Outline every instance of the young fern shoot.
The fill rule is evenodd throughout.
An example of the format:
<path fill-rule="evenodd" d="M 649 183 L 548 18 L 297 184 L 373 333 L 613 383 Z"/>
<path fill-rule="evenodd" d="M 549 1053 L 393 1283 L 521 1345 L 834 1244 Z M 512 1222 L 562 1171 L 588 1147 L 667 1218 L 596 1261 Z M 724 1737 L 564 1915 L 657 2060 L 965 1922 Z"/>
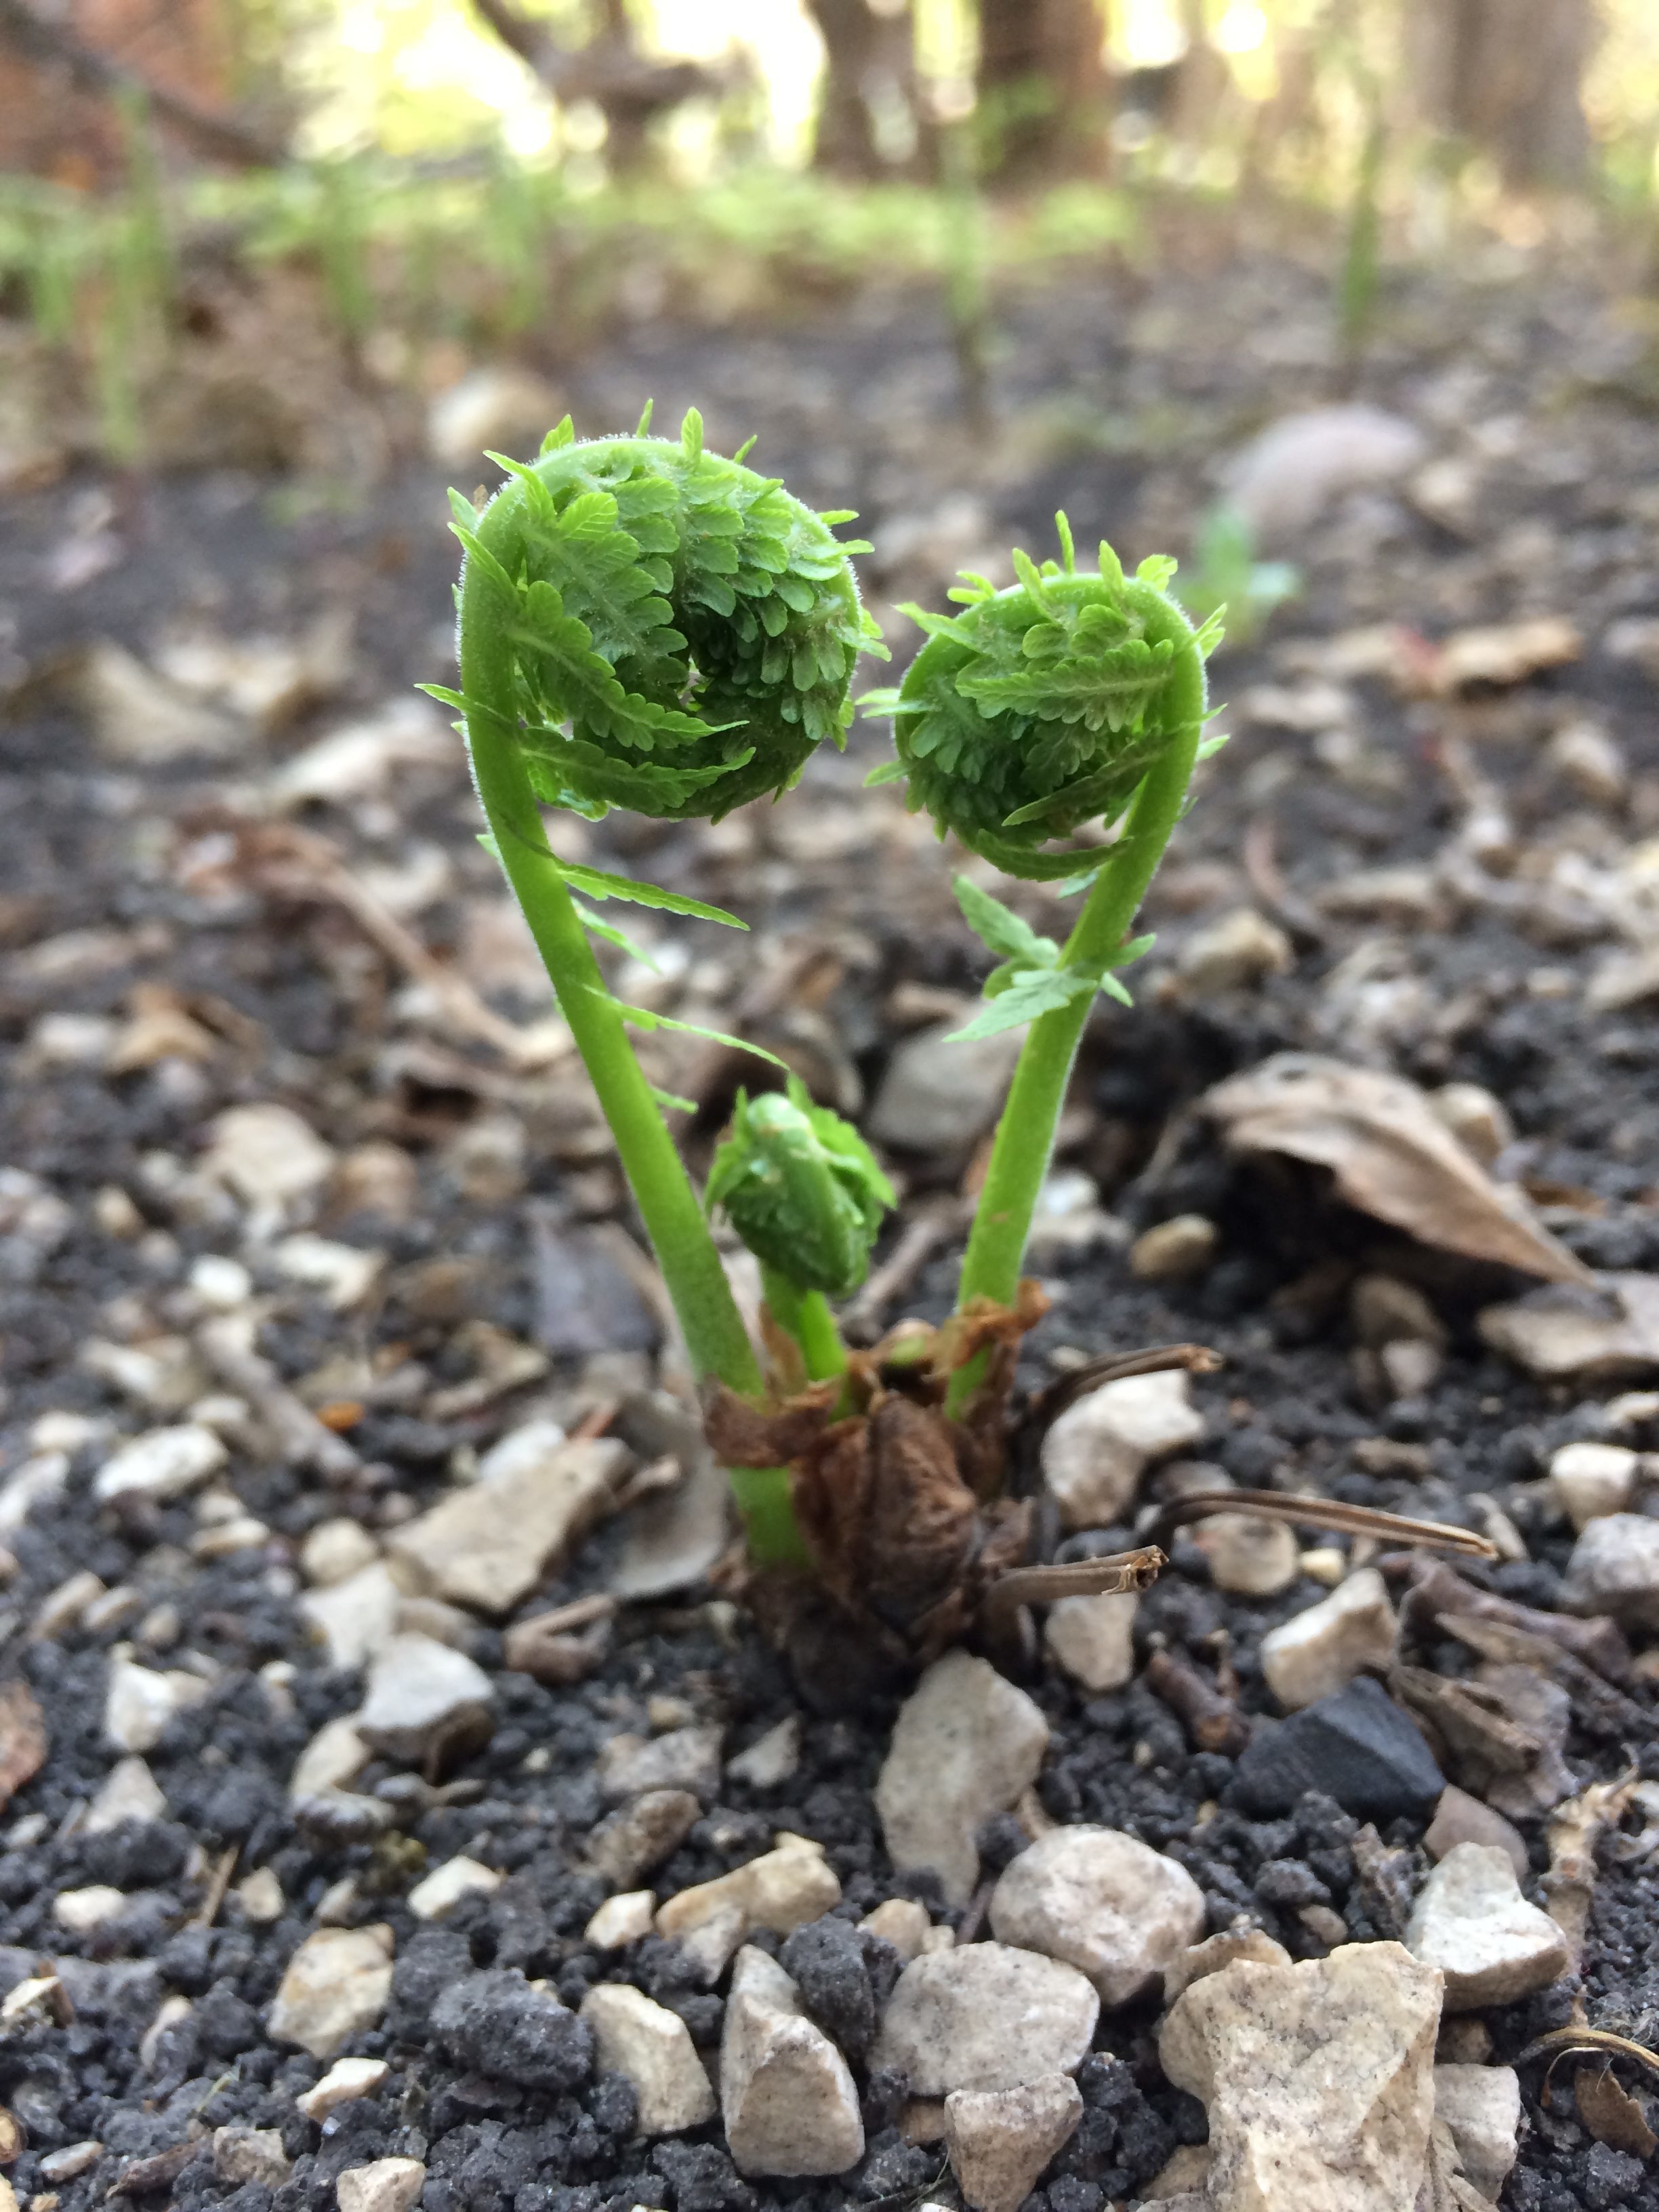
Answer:
<path fill-rule="evenodd" d="M 884 1213 L 896 1203 L 896 1193 L 860 1135 L 836 1113 L 815 1105 L 799 1080 L 792 1079 L 787 1093 L 768 1092 L 751 1100 L 740 1092 L 730 1134 L 716 1151 L 704 1194 L 708 1210 L 720 1209 L 761 1266 L 766 1302 L 774 1322 L 797 1346 L 807 1381 L 824 1380 L 846 1371 L 847 1355 L 828 1301 L 849 1297 L 866 1278 L 872 1249 Z"/>
<path fill-rule="evenodd" d="M 627 1027 L 684 1026 L 619 1003 L 606 988 L 589 935 L 620 939 L 574 897 L 625 901 L 743 928 L 734 916 L 634 880 L 560 860 L 547 837 L 544 805 L 597 819 L 615 805 L 663 819 L 718 818 L 744 801 L 790 788 L 820 742 L 845 743 L 850 678 L 860 651 L 882 651 L 878 633 L 860 608 L 848 553 L 832 530 L 848 515 L 817 515 L 773 480 L 704 450 L 701 416 L 688 412 L 678 441 L 650 437 L 648 408 L 635 435 L 578 442 L 567 417 L 530 465 L 493 455 L 508 481 L 483 510 L 451 494 L 465 559 L 458 594 L 459 690 L 427 687 L 459 712 L 491 844 L 526 917 L 606 1117 L 684 1334 L 694 1372 L 753 1400 L 763 1381 L 699 1201 L 627 1036 Z M 738 1492 L 757 1556 L 794 1557 L 799 1552 L 783 1470 L 749 1470 Z"/>
<path fill-rule="evenodd" d="M 963 610 L 950 618 L 907 608 L 928 636 L 899 686 L 866 702 L 892 717 L 896 758 L 869 780 L 906 781 L 908 805 L 1010 875 L 1085 892 L 1082 912 L 1064 945 L 1040 935 L 999 901 L 962 877 L 956 887 L 969 924 L 1001 961 L 987 984 L 987 1004 L 961 1034 L 969 1037 L 1030 1024 L 993 1148 L 961 1272 L 958 1311 L 982 1299 L 1011 1307 L 1079 1042 L 1097 993 L 1128 1000 L 1116 971 L 1146 952 L 1152 940 L 1128 936 L 1136 912 L 1185 805 L 1194 763 L 1221 740 L 1203 738 L 1208 704 L 1204 661 L 1220 635 L 1219 612 L 1195 628 L 1166 589 L 1176 563 L 1151 558 L 1130 578 L 1103 541 L 1097 574 L 1078 572 L 1069 526 L 1057 516 L 1062 559 L 1037 563 L 1015 552 L 1016 584 L 1000 592 L 973 574 L 950 595 Z M 960 1407 L 979 1378 L 968 1366 L 954 1380 L 951 1403 Z M 1110 845 L 1069 842 L 1100 824 L 1120 826 Z"/>

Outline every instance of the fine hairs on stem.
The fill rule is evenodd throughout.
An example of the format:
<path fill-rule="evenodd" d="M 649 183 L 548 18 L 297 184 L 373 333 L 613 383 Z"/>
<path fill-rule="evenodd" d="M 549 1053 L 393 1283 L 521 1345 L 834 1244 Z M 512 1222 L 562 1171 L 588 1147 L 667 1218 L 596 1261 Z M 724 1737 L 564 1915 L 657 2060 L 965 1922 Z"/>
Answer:
<path fill-rule="evenodd" d="M 1205 656 L 1219 634 L 1216 617 L 1195 629 L 1165 589 L 1175 564 L 1150 560 L 1130 579 L 1103 543 L 1097 571 L 1079 571 L 1064 515 L 1059 561 L 1013 556 L 1017 582 L 1002 592 L 970 575 L 950 617 L 910 609 L 927 638 L 899 686 L 865 702 L 892 718 L 896 759 L 869 781 L 905 780 L 908 804 L 994 867 L 1082 895 L 1081 912 L 1064 945 L 1042 934 L 974 880 L 957 878 L 965 916 L 1000 962 L 963 1037 L 1029 1025 L 964 1255 L 957 1322 L 850 1360 L 830 1307 L 862 1285 L 893 1189 L 860 1136 L 798 1083 L 739 1100 L 700 1200 L 663 1116 L 627 1031 L 689 1026 L 617 1000 L 606 985 L 592 939 L 633 947 L 584 901 L 633 902 L 741 929 L 738 918 L 657 887 L 561 859 L 547 832 L 544 807 L 596 818 L 617 805 L 663 819 L 717 818 L 750 799 L 787 793 L 819 743 L 843 743 L 856 659 L 885 650 L 859 601 L 848 544 L 778 483 L 707 451 L 695 410 L 675 441 L 649 435 L 649 409 L 634 435 L 578 442 L 567 419 L 530 465 L 501 459 L 507 483 L 483 509 L 451 495 L 465 558 L 458 596 L 459 689 L 428 688 L 459 710 L 492 848 L 524 913 L 608 1122 L 701 1383 L 725 1392 L 733 1487 L 757 1565 L 824 1568 L 797 1520 L 793 1443 L 737 1444 L 843 1419 L 877 1450 L 882 1372 L 913 1374 L 918 1420 L 930 1389 L 962 1412 L 989 1375 L 1005 1402 L 1018 1336 L 1032 1313 L 1020 1267 L 1079 1041 L 1097 993 L 1127 1000 L 1118 973 L 1152 942 L 1128 934 L 1206 745 Z M 903 1480 L 926 1462 L 963 1559 L 974 1556 L 973 1498 L 944 1426 L 915 1446 Z M 719 1212 L 761 1263 L 767 1329 L 765 1369 L 739 1316 L 708 1223 Z"/>

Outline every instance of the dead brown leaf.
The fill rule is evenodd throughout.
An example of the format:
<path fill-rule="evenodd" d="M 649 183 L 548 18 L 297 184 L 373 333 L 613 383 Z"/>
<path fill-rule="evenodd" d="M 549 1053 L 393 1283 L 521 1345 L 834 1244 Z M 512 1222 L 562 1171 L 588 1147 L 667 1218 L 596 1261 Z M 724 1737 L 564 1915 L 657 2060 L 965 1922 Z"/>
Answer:
<path fill-rule="evenodd" d="M 3 1807 L 39 1771 L 48 1753 L 49 1740 L 42 1710 L 32 1690 L 21 1680 L 15 1680 L 0 1686 L 0 1807 Z"/>
<path fill-rule="evenodd" d="M 1476 1318 L 1482 1340 L 1543 1381 L 1597 1384 L 1646 1376 L 1659 1370 L 1659 1274 L 1626 1272 L 1602 1276 L 1594 1291 L 1575 1285 L 1550 1285 L 1511 1302 L 1486 1308 Z"/>
<path fill-rule="evenodd" d="M 1419 1087 L 1402 1079 L 1319 1055 L 1285 1053 L 1214 1087 L 1202 1103 L 1234 1152 L 1279 1153 L 1328 1169 L 1346 1202 L 1437 1249 L 1509 1267 L 1553 1282 L 1591 1285 L 1595 1279 L 1576 1257 L 1528 1216 L 1522 1195 L 1497 1184 L 1445 1126 Z"/>
<path fill-rule="evenodd" d="M 1603 2144 L 1646 2160 L 1659 2145 L 1638 2101 L 1621 2086 L 1605 2059 L 1598 2065 L 1581 2065 L 1574 2077 L 1575 2097 L 1580 2118 L 1592 2135 Z"/>
<path fill-rule="evenodd" d="M 1445 697 L 1478 687 L 1510 688 L 1550 669 L 1578 660 L 1583 652 L 1583 637 L 1575 624 L 1561 617 L 1540 616 L 1500 625 L 1471 628 L 1453 633 L 1435 649 L 1426 668 L 1427 689 Z"/>

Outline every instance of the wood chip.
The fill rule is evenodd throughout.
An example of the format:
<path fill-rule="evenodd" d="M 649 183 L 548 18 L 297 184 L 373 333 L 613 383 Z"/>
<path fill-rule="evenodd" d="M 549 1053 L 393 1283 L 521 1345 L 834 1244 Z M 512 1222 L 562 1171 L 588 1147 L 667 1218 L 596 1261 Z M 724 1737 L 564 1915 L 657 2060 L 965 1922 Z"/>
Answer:
<path fill-rule="evenodd" d="M 48 1753 L 49 1740 L 41 1706 L 31 1689 L 19 1679 L 0 1685 L 0 1807 L 3 1807 L 40 1769 Z"/>

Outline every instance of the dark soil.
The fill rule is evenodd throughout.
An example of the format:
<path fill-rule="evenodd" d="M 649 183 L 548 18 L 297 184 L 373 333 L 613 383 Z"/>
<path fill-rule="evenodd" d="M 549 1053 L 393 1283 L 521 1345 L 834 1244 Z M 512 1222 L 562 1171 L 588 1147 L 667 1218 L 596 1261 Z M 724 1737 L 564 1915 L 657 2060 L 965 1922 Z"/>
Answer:
<path fill-rule="evenodd" d="M 647 1726 L 649 1700 L 678 1700 L 742 1748 L 799 1704 L 743 1614 L 717 1593 L 629 1608 L 603 1667 L 563 1691 L 505 1669 L 495 1627 L 478 1626 L 472 1654 L 495 1678 L 496 1728 L 428 1787 L 382 1764 L 356 1786 L 395 1806 L 398 1824 L 372 1842 L 295 1821 L 287 1778 L 312 1735 L 361 1697 L 356 1674 L 331 1672 L 294 1609 L 298 1541 L 342 1512 L 382 1529 L 433 1502 L 458 1455 L 478 1451 L 535 1406 L 572 1418 L 653 1378 L 658 1328 L 641 1294 L 593 1261 L 617 1317 L 607 1343 L 572 1334 L 571 1300 L 548 1295 L 571 1224 L 627 1217 L 578 1082 L 507 1072 L 483 1048 L 398 1002 L 404 981 L 336 905 L 276 895 L 237 841 L 275 764 L 420 678 L 448 674 L 441 474 L 410 458 L 386 481 L 297 514 L 275 484 L 224 476 L 63 485 L 10 502 L 0 538 L 0 1467 L 19 1466 L 43 1415 L 81 1413 L 133 1433 L 170 1416 L 121 1397 L 80 1356 L 89 1340 L 153 1343 L 203 1311 L 188 1273 L 204 1254 L 243 1254 L 236 1212 L 214 1211 L 189 1170 L 227 1105 L 279 1100 L 333 1146 L 395 1142 L 414 1161 L 415 1202 L 324 1216 L 322 1232 L 386 1255 L 381 1293 L 346 1319 L 248 1257 L 268 1306 L 259 1347 L 292 1384 L 344 1352 L 387 1373 L 422 1363 L 427 1382 L 372 1396 L 350 1437 L 355 1481 L 234 1456 L 228 1479 L 270 1534 L 263 1547 L 203 1561 L 193 1502 L 99 1513 L 88 1496 L 103 1432 L 9 1541 L 8 1664 L 38 1695 L 51 1740 L 42 1771 L 16 1795 L 0 1857 L 4 1979 L 58 1960 L 76 2018 L 0 2042 L 0 2096 L 25 2124 L 18 2200 L 84 2212 L 130 2162 L 234 2120 L 277 2130 L 295 2164 L 278 2190 L 216 2180 L 210 2138 L 147 2201 L 323 2209 L 343 2169 L 385 2154 L 426 2160 L 428 2212 L 717 2211 L 951 2201 L 939 2155 L 904 2144 L 897 2084 L 862 2075 L 871 2148 L 833 2182 L 744 2184 L 716 2126 L 684 2140 L 632 2142 L 631 2092 L 577 2057 L 564 2087 L 477 2069 L 489 2023 L 447 2052 L 433 2023 L 436 1995 L 471 1967 L 544 1976 L 568 2002 L 620 1970 L 718 2042 L 721 2001 L 684 1984 L 672 1946 L 602 1957 L 581 1934 L 605 1885 L 578 1869 L 600 1802 L 593 1762 L 617 1729 Z M 1469 1571 L 1527 1605 L 1557 1604 L 1571 1536 L 1536 1487 L 1559 1443 L 1598 1431 L 1605 1391 L 1552 1391 L 1480 1347 L 1476 1310 L 1520 1279 L 1432 1261 L 1307 1187 L 1282 1188 L 1225 1161 L 1185 1108 L 1218 1078 L 1290 1047 L 1488 1087 L 1517 1133 L 1505 1170 L 1528 1181 L 1562 1237 L 1593 1266 L 1659 1270 L 1659 1042 L 1650 1006 L 1587 1006 L 1584 981 L 1620 940 L 1592 878 L 1659 833 L 1654 681 L 1617 649 L 1627 618 L 1659 615 L 1659 421 L 1615 302 L 1540 272 L 1390 301 L 1363 395 L 1424 427 L 1430 454 L 1468 463 L 1467 508 L 1436 516 L 1398 486 L 1347 496 L 1296 545 L 1306 591 L 1258 644 L 1228 652 L 1217 671 L 1233 745 L 1210 774 L 1152 902 L 1160 939 L 1133 1012 L 1094 1022 L 1061 1148 L 1128 1230 L 1198 1210 L 1219 1224 L 1222 1256 L 1196 1285 L 1137 1283 L 1120 1234 L 1034 1255 L 1054 1302 L 1030 1346 L 1030 1380 L 1083 1351 L 1199 1338 L 1225 1364 L 1194 1392 L 1210 1422 L 1205 1454 L 1239 1482 L 1476 1524 L 1483 1492 L 1510 1515 L 1527 1559 Z M 1046 550 L 1053 507 L 1129 554 L 1184 550 L 1222 455 L 1265 419 L 1329 396 L 1322 285 L 1284 260 L 1173 272 L 1155 287 L 1105 276 L 1013 309 L 998 367 L 1002 428 L 975 443 L 951 423 L 951 354 L 926 307 L 876 297 L 866 307 L 762 336 L 651 331 L 567 368 L 579 428 L 629 422 L 653 392 L 666 420 L 695 398 L 712 443 L 761 432 L 760 456 L 804 497 L 862 508 L 878 611 L 1013 540 Z M 655 880 L 739 909 L 756 935 L 734 961 L 716 932 L 662 933 L 708 963 L 699 988 L 717 1009 L 791 1052 L 838 1104 L 873 1095 L 896 1042 L 983 964 L 956 915 L 944 858 L 890 793 L 859 789 L 876 735 L 860 732 L 788 803 L 717 829 L 604 824 L 593 848 Z M 1047 1812 L 1127 1829 L 1182 1859 L 1201 1885 L 1218 1929 L 1243 1913 L 1303 1957 L 1322 1949 L 1298 1909 L 1325 1903 L 1358 1938 L 1394 1932 L 1354 1871 L 1354 1820 L 1326 1796 L 1253 1819 L 1229 1802 L 1235 1764 L 1188 1737 L 1144 1685 L 1089 1702 L 1057 1674 L 1034 1683 L 1054 1735 L 1039 1790 Z M 345 605 L 357 618 L 344 697 L 242 755 L 140 769 L 102 752 L 72 697 L 66 658 L 89 639 L 143 652 L 183 616 L 222 631 L 290 633 Z M 653 1881 L 659 1896 L 738 1865 L 788 1828 L 821 1841 L 854 1917 L 915 1892 L 884 1856 L 871 1792 L 891 1709 L 807 1718 L 792 1779 L 763 1793 L 733 1779 Z M 325 1893 L 354 1874 L 359 1917 L 392 1929 L 399 1962 L 385 2024 L 348 2047 L 392 2064 L 378 2094 L 318 2128 L 292 2100 L 325 2069 L 268 2041 L 262 2025 L 286 1961 Z M 1086 2115 L 1027 2212 L 1089 2212 L 1134 2198 L 1180 2142 L 1202 2140 L 1203 2118 L 1162 2081 L 1148 2006 L 1108 2014 L 1081 2078 Z M 356 866 L 406 871 L 435 848 L 447 861 L 410 926 L 443 954 L 495 896 L 460 761 L 404 771 L 374 797 L 308 812 Z M 1354 678 L 1345 734 L 1331 738 L 1308 688 L 1342 678 L 1330 641 L 1389 621 L 1426 638 L 1534 614 L 1569 618 L 1584 639 L 1577 660 L 1457 700 L 1429 699 L 1382 673 Z M 1498 2061 L 1573 2016 L 1650 2039 L 1659 2020 L 1659 1875 L 1605 1853 L 1581 1978 L 1486 2017 Z M 169 1727 L 151 1763 L 167 1820 L 88 1838 L 77 1819 L 114 1755 L 101 1736 L 110 1650 L 124 1638 L 151 1657 L 154 1607 L 183 1617 L 158 1663 L 211 1680 Z M 1420 1398 L 1370 1396 L 1358 1376 L 1341 1287 L 1323 1302 L 1297 1291 L 1316 1262 L 1380 1255 L 1430 1286 L 1453 1346 Z M 1522 2212 L 1659 2207 L 1659 2185 L 1524 2072 L 1528 2128 L 1505 2201 Z M 1270 1711 L 1255 1651 L 1261 1632 L 1318 1593 L 1303 1582 L 1271 1602 L 1228 1598 L 1189 1542 L 1142 1606 L 1138 1634 L 1212 1672 L 1224 1649 L 1250 1711 Z M 1198 999 L 1179 980 L 1180 950 L 1217 915 L 1264 898 L 1243 859 L 1250 825 L 1271 823 L 1296 964 L 1258 989 Z M 219 1041 L 203 1058 L 111 1073 L 43 1040 L 43 1016 L 122 1020 L 135 983 L 166 983 Z M 1358 874 L 1438 868 L 1471 812 L 1470 775 L 1509 817 L 1510 847 L 1490 896 L 1448 891 L 1443 872 L 1337 914 L 1320 900 Z M 432 1399 L 472 1372 L 468 1324 L 504 1329 L 555 1356 L 550 1376 L 447 1415 Z M 192 1845 L 279 1878 L 288 1904 L 275 1924 L 202 1923 Z M 511 1878 L 422 1929 L 403 1901 L 419 1869 L 459 1851 Z M 88 1570 L 137 1597 L 104 1628 L 31 1631 L 43 1600 Z M 1659 1748 L 1576 1716 L 1567 1757 L 1580 1784 L 1659 1765 Z M 1587 799 L 1559 767 L 1553 736 L 1586 719 L 1621 749 L 1623 789 Z M 46 565 L 65 532 L 106 526 L 119 557 L 89 582 L 54 589 Z M 908 1211 L 940 1206 L 968 1164 L 924 1143 L 898 1160 Z M 131 1893 L 120 1917 L 81 1937 L 54 1920 L 61 1889 L 106 1881 Z M 603 1586 L 623 1527 L 612 1522 L 523 1613 Z M 948 1308 L 956 1254 L 949 1240 L 878 1322 Z M 706 1105 L 692 1139 L 706 1146 L 742 1070 L 693 1054 Z M 80 2178 L 51 2183 L 41 2160 L 88 2138 L 106 2148 Z M 139 2042 L 165 1996 L 194 2002 L 141 2061 Z M 81 957 L 30 962 L 71 932 L 118 933 Z M 1383 1841 L 1414 1850 L 1420 1816 L 1382 1821 Z M 990 1867 L 1024 1840 L 1009 1820 L 984 1838 Z M 1383 1474 L 1365 1441 L 1421 1448 Z M 544 1011 L 529 986 L 495 1002 L 520 1020 Z M 1133 1540 L 1132 1530 L 1073 1540 L 1072 1553 Z M 1543 1820 L 1526 1826 L 1535 1872 L 1547 1864 Z"/>

